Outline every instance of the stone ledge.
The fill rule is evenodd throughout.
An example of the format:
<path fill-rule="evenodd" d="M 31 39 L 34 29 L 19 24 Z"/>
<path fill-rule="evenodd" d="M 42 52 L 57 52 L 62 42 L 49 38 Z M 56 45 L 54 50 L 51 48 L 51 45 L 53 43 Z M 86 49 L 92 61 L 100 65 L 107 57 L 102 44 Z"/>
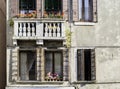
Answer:
<path fill-rule="evenodd" d="M 61 87 L 63 86 L 59 87 L 55 87 L 49 86 L 44 87 L 36 86 L 9 86 L 11 87 L 6 87 L 6 89 L 75 89 L 75 87 Z"/>

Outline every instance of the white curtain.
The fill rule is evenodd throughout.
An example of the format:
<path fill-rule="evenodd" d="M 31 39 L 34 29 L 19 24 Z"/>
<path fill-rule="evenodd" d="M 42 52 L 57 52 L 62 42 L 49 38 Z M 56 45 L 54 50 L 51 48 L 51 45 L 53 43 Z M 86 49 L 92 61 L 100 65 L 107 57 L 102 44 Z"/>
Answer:
<path fill-rule="evenodd" d="M 89 8 L 90 8 L 89 4 L 89 0 L 84 0 L 84 4 L 84 8 L 82 8 L 83 6 L 82 4 L 83 0 L 79 0 L 79 19 L 89 20 Z M 84 10 L 84 16 L 82 16 L 82 12 L 83 14 L 82 9 L 85 9 Z M 85 18 L 82 18 L 83 17 Z"/>

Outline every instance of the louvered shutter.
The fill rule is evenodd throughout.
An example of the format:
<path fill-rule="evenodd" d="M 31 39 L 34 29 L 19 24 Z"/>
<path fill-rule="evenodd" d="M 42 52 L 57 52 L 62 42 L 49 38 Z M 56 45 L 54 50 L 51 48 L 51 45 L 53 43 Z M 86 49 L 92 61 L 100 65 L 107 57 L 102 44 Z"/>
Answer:
<path fill-rule="evenodd" d="M 97 22 L 97 0 L 93 0 L 93 21 L 96 22 Z"/>
<path fill-rule="evenodd" d="M 41 79 L 41 48 L 37 48 L 37 80 L 40 81 Z"/>
<path fill-rule="evenodd" d="M 68 20 L 68 12 L 69 14 L 68 9 L 68 0 L 63 0 L 63 18 L 66 20 Z"/>
<path fill-rule="evenodd" d="M 18 68 L 19 70 L 18 65 L 19 67 L 18 60 L 19 55 L 18 57 L 19 53 L 18 55 L 19 51 L 18 53 L 19 50 L 19 47 L 15 47 L 17 48 L 12 49 L 12 81 L 14 81 L 18 80 L 18 70 L 19 72 Z"/>
<path fill-rule="evenodd" d="M 81 80 L 81 55 L 82 57 L 81 53 L 82 54 L 80 49 L 78 49 L 77 52 L 77 80 Z"/>
<path fill-rule="evenodd" d="M 96 78 L 95 72 L 96 74 L 95 65 L 95 49 L 91 49 L 91 80 L 95 80 Z"/>
<path fill-rule="evenodd" d="M 63 81 L 68 81 L 69 76 L 68 72 L 69 74 L 69 50 L 68 49 L 64 49 L 63 52 Z"/>
<path fill-rule="evenodd" d="M 77 52 L 77 76 L 78 80 L 84 80 L 85 79 L 84 75 L 85 77 L 85 73 L 84 62 L 84 50 L 82 49 L 78 49 Z"/>
<path fill-rule="evenodd" d="M 19 14 L 19 0 L 10 0 L 10 8 L 11 6 L 10 11 L 11 17 L 15 16 Z"/>
<path fill-rule="evenodd" d="M 35 0 L 37 1 L 36 5 L 37 9 L 37 16 L 38 18 L 42 17 L 42 1 L 44 0 Z"/>
<path fill-rule="evenodd" d="M 78 20 L 79 11 L 79 7 L 78 9 L 79 5 L 78 0 L 73 0 L 73 21 L 78 21 L 79 19 Z"/>

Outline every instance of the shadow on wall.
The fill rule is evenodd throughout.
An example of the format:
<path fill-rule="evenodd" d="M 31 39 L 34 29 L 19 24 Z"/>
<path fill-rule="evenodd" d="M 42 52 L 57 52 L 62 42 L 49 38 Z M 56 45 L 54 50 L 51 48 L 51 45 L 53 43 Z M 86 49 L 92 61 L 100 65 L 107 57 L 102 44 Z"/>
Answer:
<path fill-rule="evenodd" d="M 5 14 L 6 11 L 5 10 L 6 6 L 5 8 L 6 4 L 5 5 L 6 1 L 7 0 L 0 0 L 0 89 L 5 89 L 6 83 L 6 50 L 5 52 L 6 48 L 6 31 L 5 33 L 6 29 L 6 12 Z"/>

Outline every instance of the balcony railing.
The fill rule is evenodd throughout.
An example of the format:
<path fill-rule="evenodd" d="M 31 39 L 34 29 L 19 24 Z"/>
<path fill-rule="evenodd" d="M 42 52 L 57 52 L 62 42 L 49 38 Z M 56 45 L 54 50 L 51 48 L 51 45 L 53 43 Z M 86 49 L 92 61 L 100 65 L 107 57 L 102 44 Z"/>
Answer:
<path fill-rule="evenodd" d="M 29 20 L 31 21 L 24 20 L 20 21 L 22 20 L 15 20 L 14 23 L 14 39 L 29 39 L 27 38 L 32 39 L 64 39 L 65 36 L 64 35 L 65 32 L 63 22 L 61 21 L 41 21 Z"/>

